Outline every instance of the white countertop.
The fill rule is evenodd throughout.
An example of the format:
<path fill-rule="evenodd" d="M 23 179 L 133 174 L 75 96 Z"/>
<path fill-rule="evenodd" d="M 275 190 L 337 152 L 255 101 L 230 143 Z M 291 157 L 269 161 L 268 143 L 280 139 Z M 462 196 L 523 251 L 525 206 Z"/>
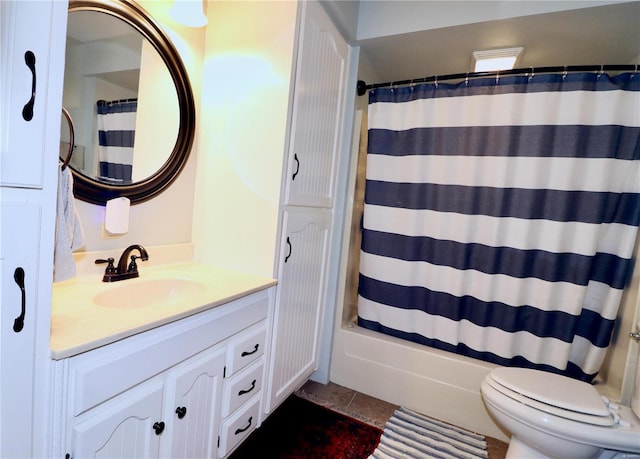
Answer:
<path fill-rule="evenodd" d="M 102 282 L 101 276 L 80 277 L 54 284 L 53 291 L 50 345 L 52 358 L 56 360 L 66 358 L 156 327 L 232 301 L 239 298 L 270 287 L 277 283 L 274 279 L 226 270 L 203 264 L 189 262 L 155 267 L 139 267 L 140 277 L 111 283 Z M 94 298 L 111 290 L 121 288 L 135 288 L 150 281 L 158 285 L 164 281 L 168 282 L 181 279 L 196 283 L 197 288 L 179 301 L 167 301 L 157 305 L 140 307 L 128 305 L 125 297 L 121 306 L 107 307 L 95 303 Z"/>

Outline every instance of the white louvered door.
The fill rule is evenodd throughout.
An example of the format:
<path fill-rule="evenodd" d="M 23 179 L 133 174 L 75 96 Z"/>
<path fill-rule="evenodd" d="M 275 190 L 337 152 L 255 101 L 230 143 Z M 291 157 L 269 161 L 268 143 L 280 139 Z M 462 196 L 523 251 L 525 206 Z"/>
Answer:
<path fill-rule="evenodd" d="M 317 366 L 319 339 L 321 331 L 321 319 L 324 307 L 326 272 L 330 239 L 331 215 L 330 211 L 323 209 L 296 209 L 285 212 L 285 217 L 280 270 L 278 274 L 280 284 L 274 321 L 271 357 L 271 381 L 268 406 L 274 408 L 306 381 Z"/>

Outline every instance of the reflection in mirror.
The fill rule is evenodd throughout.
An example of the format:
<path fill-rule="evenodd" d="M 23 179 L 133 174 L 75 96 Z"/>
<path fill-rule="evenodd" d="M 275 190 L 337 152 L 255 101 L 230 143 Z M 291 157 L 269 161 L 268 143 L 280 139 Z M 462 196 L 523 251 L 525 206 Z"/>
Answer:
<path fill-rule="evenodd" d="M 74 193 L 76 198 L 95 204 L 104 205 L 108 200 L 118 197 L 128 197 L 133 205 L 144 202 L 167 189 L 183 169 L 189 156 L 195 133 L 195 102 L 186 69 L 176 49 L 162 27 L 134 0 L 69 0 L 68 42 L 63 103 L 76 123 L 76 143 L 70 166 L 74 179 Z M 65 118 L 61 132 L 62 142 L 69 143 L 68 131 Z M 62 152 L 68 150 L 68 145 L 61 145 Z"/>
<path fill-rule="evenodd" d="M 127 185 L 145 180 L 158 171 L 169 158 L 176 143 L 180 121 L 180 110 L 175 86 L 166 64 L 153 46 L 134 27 L 117 17 L 98 11 L 70 11 L 68 19 L 66 61 L 63 105 L 70 113 L 75 125 L 75 144 L 70 164 L 75 171 L 93 180 L 114 185 Z M 61 153 L 68 150 L 68 129 L 65 122 L 61 127 Z"/>

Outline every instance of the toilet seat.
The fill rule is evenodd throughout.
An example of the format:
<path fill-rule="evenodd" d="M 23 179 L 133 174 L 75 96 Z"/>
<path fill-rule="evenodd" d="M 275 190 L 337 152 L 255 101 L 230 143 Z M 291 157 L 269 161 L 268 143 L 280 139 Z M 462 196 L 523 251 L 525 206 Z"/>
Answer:
<path fill-rule="evenodd" d="M 555 374 L 531 369 L 505 367 L 492 370 L 486 382 L 496 390 L 519 402 L 550 414 L 579 422 L 601 426 L 611 426 L 615 424 L 615 419 L 594 387 L 586 383 Z"/>

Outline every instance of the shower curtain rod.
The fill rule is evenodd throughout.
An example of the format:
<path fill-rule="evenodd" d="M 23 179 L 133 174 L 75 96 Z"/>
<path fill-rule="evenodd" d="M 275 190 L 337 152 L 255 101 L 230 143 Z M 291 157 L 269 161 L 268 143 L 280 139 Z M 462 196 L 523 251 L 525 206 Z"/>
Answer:
<path fill-rule="evenodd" d="M 638 64 L 634 65 L 582 65 L 572 66 L 534 67 L 522 68 L 498 71 L 472 72 L 432 76 L 415 79 L 385 82 L 367 85 L 364 80 L 358 80 L 357 85 L 357 93 L 360 97 L 365 94 L 367 90 L 383 87 L 406 85 L 420 83 L 445 81 L 449 80 L 496 76 L 543 73 L 580 72 L 585 72 L 596 71 L 600 72 L 611 71 L 638 71 Z"/>

